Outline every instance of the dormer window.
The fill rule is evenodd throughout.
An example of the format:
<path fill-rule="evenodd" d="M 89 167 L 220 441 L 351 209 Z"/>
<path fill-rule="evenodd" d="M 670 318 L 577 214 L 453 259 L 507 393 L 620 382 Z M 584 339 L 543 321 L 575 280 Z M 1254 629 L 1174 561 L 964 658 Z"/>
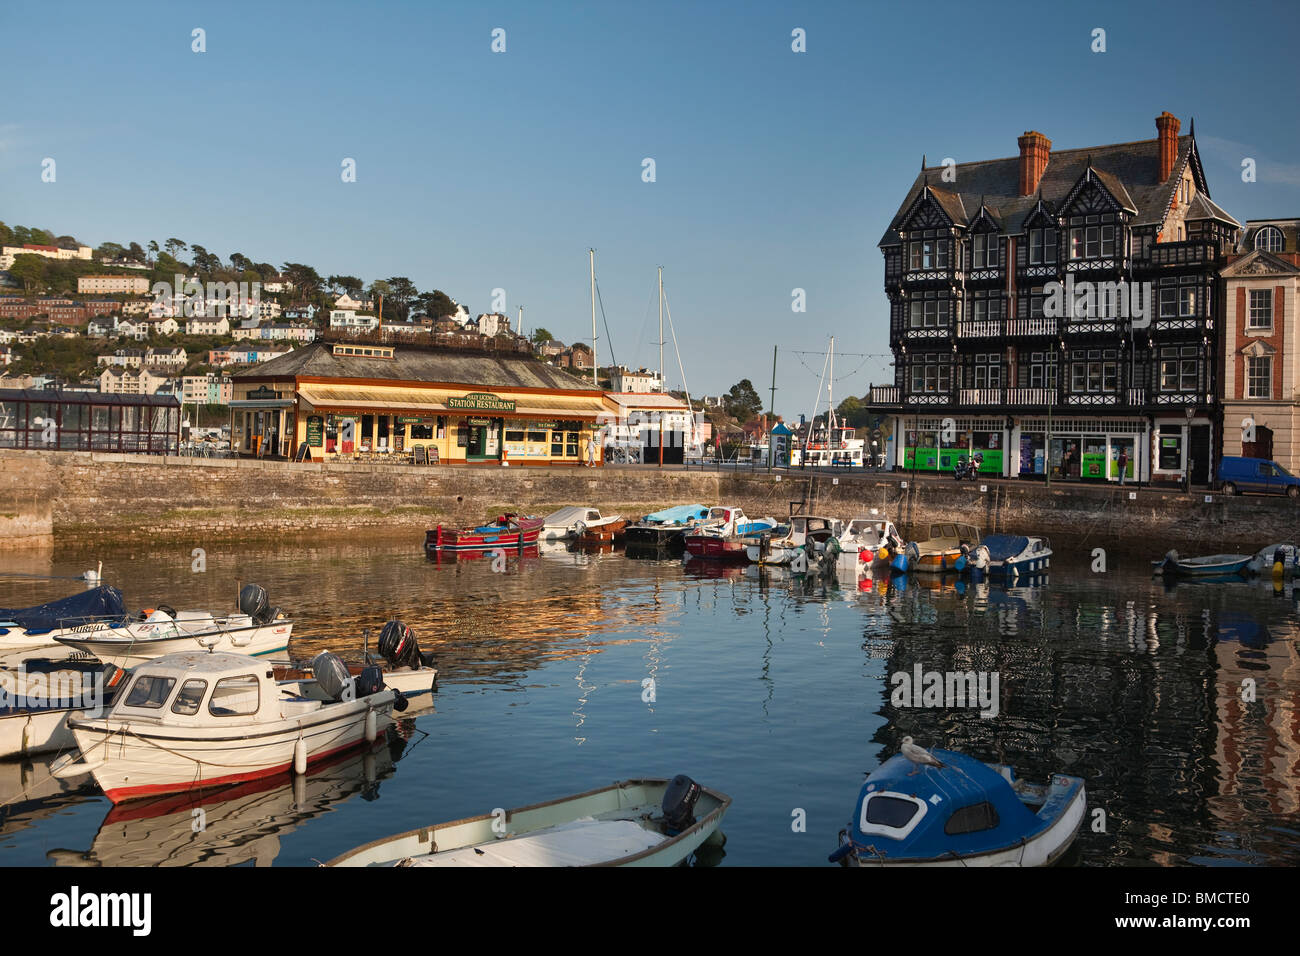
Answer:
<path fill-rule="evenodd" d="M 1029 229 L 1029 261 L 1030 265 L 1053 264 L 1057 261 L 1057 243 L 1056 230 L 1048 228 Z"/>
<path fill-rule="evenodd" d="M 1071 219 L 1070 239 L 1070 259 L 1075 260 L 1086 260 L 1113 257 L 1115 248 L 1114 225 L 1097 223 L 1100 217 L 1088 215 L 1086 223 L 1081 221 L 1085 217 L 1075 217 Z"/>
<path fill-rule="evenodd" d="M 1254 241 L 1254 248 L 1259 251 L 1278 253 L 1283 251 L 1283 234 L 1279 228 L 1272 226 L 1268 226 L 1261 229 L 1256 233 Z"/>

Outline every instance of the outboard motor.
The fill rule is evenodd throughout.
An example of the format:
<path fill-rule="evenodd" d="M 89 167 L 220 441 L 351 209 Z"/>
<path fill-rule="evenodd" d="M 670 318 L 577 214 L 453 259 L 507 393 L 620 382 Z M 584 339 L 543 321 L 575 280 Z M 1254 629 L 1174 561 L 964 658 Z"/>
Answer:
<path fill-rule="evenodd" d="M 328 699 L 332 701 L 341 700 L 350 679 L 348 668 L 338 656 L 330 652 L 320 652 L 311 661 L 311 670 L 319 686 Z"/>
<path fill-rule="evenodd" d="M 267 594 L 265 589 L 259 585 L 249 584 L 242 588 L 239 595 L 239 610 L 259 624 L 265 623 L 269 605 Z"/>
<path fill-rule="evenodd" d="M 669 783 L 665 791 L 662 803 L 666 835 L 675 836 L 695 823 L 694 808 L 702 792 L 702 787 L 685 775 L 677 775 Z"/>
<path fill-rule="evenodd" d="M 424 660 L 413 632 L 410 627 L 398 620 L 390 620 L 385 625 L 379 638 L 378 647 L 380 653 L 387 662 L 390 668 L 407 667 L 420 670 Z"/>
<path fill-rule="evenodd" d="M 384 690 L 384 685 L 381 668 L 372 665 L 362 669 L 355 682 L 355 693 L 357 698 L 368 696 Z"/>

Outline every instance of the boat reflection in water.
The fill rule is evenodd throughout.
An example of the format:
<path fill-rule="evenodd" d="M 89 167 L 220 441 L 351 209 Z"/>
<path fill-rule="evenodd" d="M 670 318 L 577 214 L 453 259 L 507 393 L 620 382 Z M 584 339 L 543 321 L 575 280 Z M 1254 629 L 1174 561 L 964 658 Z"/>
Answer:
<path fill-rule="evenodd" d="M 280 852 L 280 837 L 358 794 L 365 800 L 378 800 L 380 783 L 392 774 L 396 763 L 407 747 L 407 740 L 398 732 L 410 719 L 402 719 L 383 741 L 370 748 L 339 755 L 316 766 L 307 775 L 266 779 L 203 794 L 184 793 L 112 806 L 88 850 L 52 849 L 45 856 L 57 866 L 271 866 Z"/>

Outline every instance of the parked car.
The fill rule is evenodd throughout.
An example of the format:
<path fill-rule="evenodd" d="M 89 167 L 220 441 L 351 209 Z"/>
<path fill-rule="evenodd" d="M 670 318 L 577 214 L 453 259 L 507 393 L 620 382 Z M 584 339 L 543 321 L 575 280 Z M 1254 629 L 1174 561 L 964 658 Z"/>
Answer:
<path fill-rule="evenodd" d="M 1224 457 L 1220 463 L 1218 476 L 1223 492 L 1229 496 L 1251 492 L 1269 494 L 1285 494 L 1293 498 L 1300 496 L 1300 479 L 1290 474 L 1284 467 L 1273 461 L 1265 459 L 1238 457 Z"/>

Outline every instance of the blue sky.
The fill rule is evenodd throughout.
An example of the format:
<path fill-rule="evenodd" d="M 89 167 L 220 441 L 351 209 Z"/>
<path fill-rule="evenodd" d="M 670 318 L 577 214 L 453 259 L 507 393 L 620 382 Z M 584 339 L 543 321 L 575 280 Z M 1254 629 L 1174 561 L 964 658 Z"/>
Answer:
<path fill-rule="evenodd" d="M 489 309 L 493 288 L 506 289 L 506 310 L 568 342 L 591 338 L 587 248 L 596 247 L 598 279 L 618 361 L 632 366 L 657 363 L 655 269 L 660 264 L 691 392 L 713 394 L 748 376 L 766 400 L 774 345 L 781 346 L 776 407 L 788 416 L 811 410 L 822 359 L 792 350 L 821 351 L 834 333 L 837 352 L 888 353 L 879 239 L 926 153 L 931 163 L 1014 156 L 1019 133 L 1038 128 L 1060 148 L 1152 138 L 1162 109 L 1195 123 L 1212 196 L 1239 219 L 1300 215 L 1300 139 L 1291 75 L 1300 14 L 1296 4 L 1130 3 L 472 3 L 62 3 L 0 6 L 0 56 L 7 80 L 0 120 L 0 220 L 72 234 L 93 245 L 178 237 L 220 254 L 312 264 L 323 275 L 408 276 L 423 290 L 439 287 L 477 313 Z M 887 359 L 847 355 L 836 363 L 836 400 L 888 379 Z M 1240 163 L 1248 155 L 1258 162 L 1258 182 L 1241 183 Z M 39 181 L 44 157 L 57 160 L 57 182 Z M 807 313 L 790 311 L 795 287 L 807 290 Z M 341 182 L 342 159 L 356 159 L 357 182 Z M 191 30 L 205 29 L 207 52 L 191 52 Z M 806 30 L 807 53 L 791 52 L 794 28 Z M 1090 52 L 1096 27 L 1106 29 L 1106 53 Z M 506 52 L 491 52 L 494 28 L 506 30 Z M 655 159 L 656 182 L 641 181 L 645 157 Z M 611 356 L 601 330 L 600 360 Z"/>

